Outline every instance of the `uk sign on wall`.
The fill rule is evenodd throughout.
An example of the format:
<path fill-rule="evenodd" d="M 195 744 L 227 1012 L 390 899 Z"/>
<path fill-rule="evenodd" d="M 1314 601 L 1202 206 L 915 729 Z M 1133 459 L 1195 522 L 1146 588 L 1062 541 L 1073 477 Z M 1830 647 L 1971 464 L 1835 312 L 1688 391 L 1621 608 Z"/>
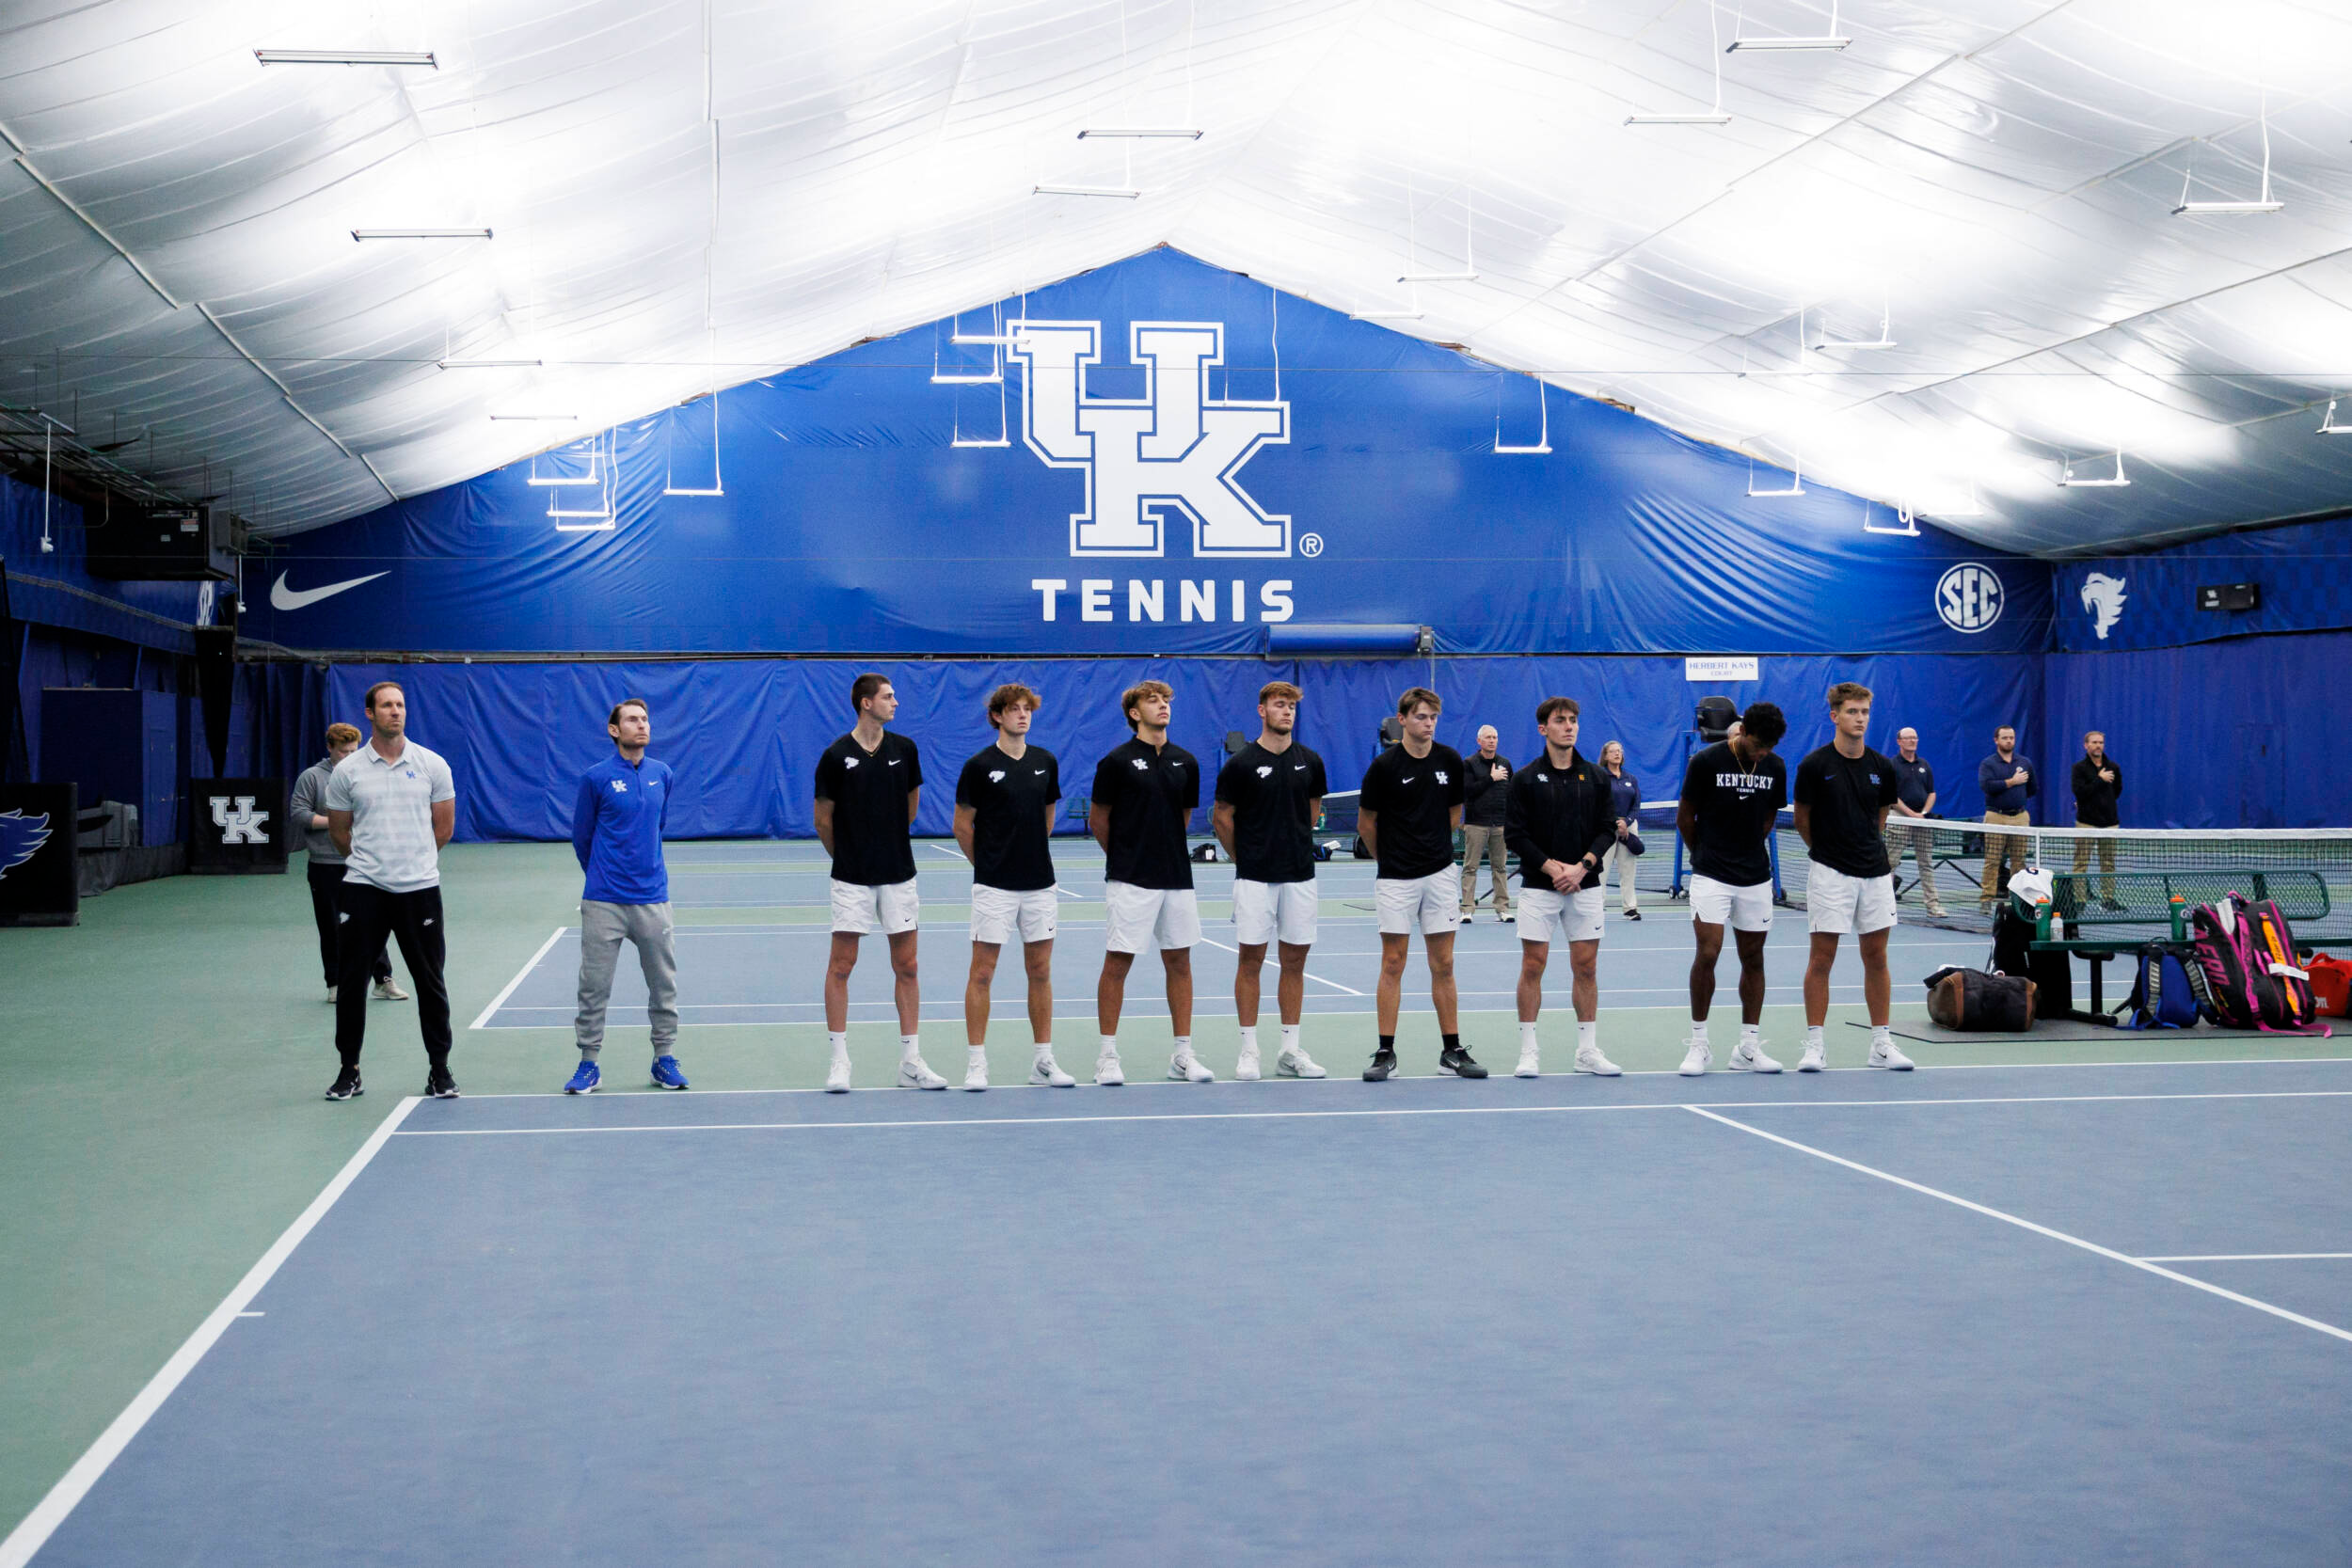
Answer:
<path fill-rule="evenodd" d="M 1751 498 L 1746 458 L 1162 248 L 1001 304 L 977 334 L 942 321 L 700 402 L 289 542 L 245 632 L 296 649 L 415 648 L 458 652 L 1258 653 L 1275 626 L 1430 626 L 1443 652 L 1825 653 L 2039 650 L 2050 621 L 2045 570 L 1923 528 L 1915 538 L 1865 533 L 1861 500 L 1813 485 L 1798 497 Z M 690 450 L 723 482 L 681 487 L 671 480 Z"/>

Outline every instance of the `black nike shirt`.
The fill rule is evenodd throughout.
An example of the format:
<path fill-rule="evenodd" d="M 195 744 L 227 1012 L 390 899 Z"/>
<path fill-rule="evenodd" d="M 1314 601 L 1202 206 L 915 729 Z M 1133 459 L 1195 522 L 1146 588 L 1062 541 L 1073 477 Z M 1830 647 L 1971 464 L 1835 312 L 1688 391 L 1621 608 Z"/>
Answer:
<path fill-rule="evenodd" d="M 1400 743 L 1388 748 L 1368 768 L 1361 782 L 1360 809 L 1376 813 L 1376 878 L 1388 879 L 1422 878 L 1453 867 L 1452 810 L 1465 799 L 1465 768 L 1460 753 L 1442 744 L 1433 744 L 1429 754 L 1414 759 Z"/>
<path fill-rule="evenodd" d="M 1038 891 L 1055 885 L 1047 813 L 1061 797 L 1057 758 L 1049 751 L 1031 745 L 1016 759 L 993 743 L 965 762 L 957 784 L 956 804 L 972 808 L 975 884 L 1013 892 Z"/>
<path fill-rule="evenodd" d="M 1873 878 L 1888 874 L 1890 867 L 1880 826 L 1880 813 L 1898 800 L 1896 772 L 1889 759 L 1867 746 L 1861 757 L 1847 759 L 1829 743 L 1809 753 L 1798 766 L 1794 789 L 1795 802 L 1810 807 L 1811 859 L 1854 878 Z"/>
<path fill-rule="evenodd" d="M 1697 833 L 1689 847 L 1692 867 L 1697 873 L 1731 886 L 1749 887 L 1771 881 L 1772 870 L 1768 845 L 1788 793 L 1788 766 L 1775 754 L 1767 754 L 1750 765 L 1742 765 L 1728 741 L 1707 747 L 1693 755 L 1686 772 L 1680 799 L 1693 806 Z"/>
<path fill-rule="evenodd" d="M 1103 758 L 1095 773 L 1091 801 L 1109 810 L 1106 879 L 1159 890 L 1191 889 L 1194 884 L 1186 847 L 1187 821 L 1200 801 L 1200 768 L 1192 754 L 1171 742 L 1156 749 L 1136 737 Z"/>
<path fill-rule="evenodd" d="M 1278 754 L 1253 741 L 1229 759 L 1216 779 L 1215 800 L 1233 806 L 1235 868 L 1238 879 L 1271 883 L 1304 881 L 1313 879 L 1312 805 L 1327 793 L 1323 761 L 1313 751 L 1296 743 Z"/>
<path fill-rule="evenodd" d="M 912 849 L 907 800 L 922 781 L 917 745 L 910 738 L 885 730 L 878 748 L 869 754 L 850 733 L 842 736 L 822 752 L 815 772 L 815 799 L 834 802 L 832 878 L 842 882 L 864 886 L 890 885 L 913 879 L 916 874 Z"/>

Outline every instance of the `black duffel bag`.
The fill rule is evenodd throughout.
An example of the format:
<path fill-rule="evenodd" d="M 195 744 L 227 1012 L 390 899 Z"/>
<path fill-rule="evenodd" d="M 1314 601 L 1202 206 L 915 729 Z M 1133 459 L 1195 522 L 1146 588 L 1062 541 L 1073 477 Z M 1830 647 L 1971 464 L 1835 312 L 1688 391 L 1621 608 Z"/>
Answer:
<path fill-rule="evenodd" d="M 2030 1031 L 2036 1015 L 2036 986 L 2028 979 L 1988 971 L 1947 967 L 1927 977 L 1929 1015 L 1932 1022 L 1955 1031 L 2021 1033 Z"/>

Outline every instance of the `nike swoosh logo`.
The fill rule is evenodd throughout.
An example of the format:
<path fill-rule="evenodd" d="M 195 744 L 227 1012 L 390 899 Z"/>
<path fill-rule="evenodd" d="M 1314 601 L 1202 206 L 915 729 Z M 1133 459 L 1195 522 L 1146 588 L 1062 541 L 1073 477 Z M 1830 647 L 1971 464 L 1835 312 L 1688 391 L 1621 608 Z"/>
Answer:
<path fill-rule="evenodd" d="M 294 611 L 389 574 L 380 572 L 308 591 L 292 591 L 287 584 L 287 573 L 282 573 L 271 589 L 270 601 L 274 609 L 282 612 Z"/>
<path fill-rule="evenodd" d="M 1401 784 L 1414 783 L 1414 776 L 1407 776 L 1399 781 Z"/>

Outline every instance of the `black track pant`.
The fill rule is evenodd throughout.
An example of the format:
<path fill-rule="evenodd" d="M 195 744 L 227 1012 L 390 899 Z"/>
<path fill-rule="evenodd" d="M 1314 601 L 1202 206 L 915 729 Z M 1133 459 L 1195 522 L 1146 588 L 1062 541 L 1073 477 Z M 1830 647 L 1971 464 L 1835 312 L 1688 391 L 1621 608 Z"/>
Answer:
<path fill-rule="evenodd" d="M 339 890 L 342 920 L 335 1042 L 343 1066 L 357 1067 L 360 1056 L 369 1003 L 367 983 L 372 958 L 382 954 L 388 935 L 397 941 L 414 988 L 420 1026 L 429 1063 L 445 1064 L 452 1043 L 449 999 L 444 977 L 445 937 L 440 893 L 437 886 L 400 895 L 347 879 Z"/>
<path fill-rule="evenodd" d="M 340 984 L 340 893 L 344 878 L 344 866 L 340 863 L 321 863 L 313 859 L 308 865 L 308 880 L 318 934 L 325 983 L 331 987 Z M 370 971 L 372 979 L 381 981 L 390 978 L 392 973 L 389 953 L 380 950 Z"/>

